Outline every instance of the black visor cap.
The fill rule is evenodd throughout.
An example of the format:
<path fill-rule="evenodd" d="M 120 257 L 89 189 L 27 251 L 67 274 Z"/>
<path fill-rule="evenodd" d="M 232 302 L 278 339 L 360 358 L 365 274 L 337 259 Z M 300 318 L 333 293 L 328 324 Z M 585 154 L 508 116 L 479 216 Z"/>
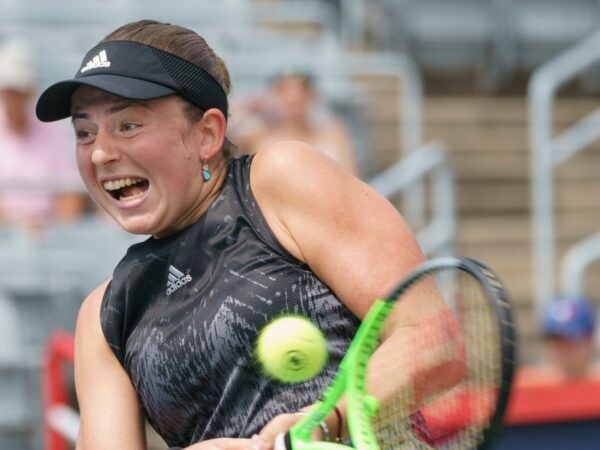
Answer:
<path fill-rule="evenodd" d="M 92 86 L 120 97 L 137 100 L 149 100 L 173 94 L 179 94 L 203 110 L 214 108 L 221 110 L 227 119 L 228 108 L 227 97 L 222 87 L 214 78 L 201 68 L 176 56 L 151 46 L 131 41 L 110 41 L 98 45 L 88 52 L 84 58 L 81 66 L 74 78 L 57 83 L 47 88 L 39 97 L 36 108 L 36 115 L 41 121 L 48 122 L 59 120 L 71 116 L 71 97 L 76 88 L 82 85 Z"/>

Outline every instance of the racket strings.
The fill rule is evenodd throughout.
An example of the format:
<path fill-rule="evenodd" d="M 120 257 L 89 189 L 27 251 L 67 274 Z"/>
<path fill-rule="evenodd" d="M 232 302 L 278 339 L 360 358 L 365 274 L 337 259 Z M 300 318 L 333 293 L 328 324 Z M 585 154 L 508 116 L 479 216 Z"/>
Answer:
<path fill-rule="evenodd" d="M 455 390 L 461 390 L 457 412 L 465 419 L 460 430 L 446 439 L 449 444 L 445 448 L 467 449 L 474 448 L 484 440 L 483 431 L 489 427 L 494 410 L 498 394 L 498 387 L 501 382 L 501 368 L 500 333 L 492 305 L 480 283 L 473 277 L 464 272 L 460 272 L 454 308 L 457 316 L 461 322 L 465 343 L 465 360 L 467 364 L 468 375 Z"/>
<path fill-rule="evenodd" d="M 495 314 L 483 288 L 476 279 L 464 272 L 459 272 L 457 285 L 458 289 L 455 293 L 454 308 L 456 316 L 460 321 L 464 337 L 465 359 L 467 365 L 468 375 L 459 386 L 455 388 L 459 396 L 457 402 L 456 417 L 462 417 L 463 423 L 456 423 L 460 428 L 440 441 L 447 443 L 446 448 L 466 449 L 475 447 L 483 441 L 483 432 L 489 425 L 496 402 L 497 394 L 497 388 L 500 384 L 500 367 L 499 332 L 495 319 Z"/>
<path fill-rule="evenodd" d="M 415 388 L 404 385 L 387 400 L 372 419 L 373 426 L 381 450 L 394 449 L 454 449 L 459 450 L 476 448 L 483 439 L 483 432 L 489 425 L 496 401 L 501 374 L 499 342 L 499 331 L 492 308 L 484 290 L 478 280 L 461 270 L 449 270 L 436 277 L 429 276 L 416 283 L 415 290 L 419 284 L 427 284 L 429 292 L 433 281 L 452 311 L 460 332 L 465 375 L 458 384 L 428 397 L 418 412 L 414 412 Z M 456 347 L 443 329 L 436 330 L 432 325 L 426 333 L 415 333 L 411 338 L 409 348 L 411 358 L 402 359 L 403 367 L 396 363 L 398 373 L 407 370 L 417 374 L 435 351 L 435 357 L 451 359 L 457 355 Z M 435 312 L 431 312 L 431 322 L 439 320 Z"/>

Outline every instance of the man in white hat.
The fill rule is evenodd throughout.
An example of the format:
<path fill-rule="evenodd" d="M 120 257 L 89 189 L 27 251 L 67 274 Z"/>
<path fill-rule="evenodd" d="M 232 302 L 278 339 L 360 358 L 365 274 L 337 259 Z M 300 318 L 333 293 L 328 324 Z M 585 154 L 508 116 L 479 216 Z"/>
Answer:
<path fill-rule="evenodd" d="M 71 133 L 68 128 L 40 122 L 34 116 L 31 102 L 36 91 L 36 80 L 31 51 L 27 45 L 18 41 L 0 42 L 0 224 L 15 224 L 37 229 L 49 221 L 56 220 L 74 219 L 83 212 L 88 198 L 81 195 L 82 188 L 76 168 L 74 155 L 70 151 L 73 147 Z"/>

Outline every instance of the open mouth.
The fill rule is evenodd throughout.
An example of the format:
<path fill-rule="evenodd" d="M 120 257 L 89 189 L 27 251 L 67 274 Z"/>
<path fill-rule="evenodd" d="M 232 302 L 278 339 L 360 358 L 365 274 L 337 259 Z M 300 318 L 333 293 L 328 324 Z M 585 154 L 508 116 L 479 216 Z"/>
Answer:
<path fill-rule="evenodd" d="M 141 178 L 125 178 L 121 179 L 105 181 L 103 184 L 104 189 L 115 199 L 125 202 L 135 200 L 142 197 L 147 190 L 149 186 L 148 180 Z"/>

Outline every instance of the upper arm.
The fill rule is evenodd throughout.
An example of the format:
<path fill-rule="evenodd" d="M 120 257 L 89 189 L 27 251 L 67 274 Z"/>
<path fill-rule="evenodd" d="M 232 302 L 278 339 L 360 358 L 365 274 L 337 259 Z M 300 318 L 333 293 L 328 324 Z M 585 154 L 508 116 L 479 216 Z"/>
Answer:
<path fill-rule="evenodd" d="M 295 142 L 281 142 L 258 152 L 253 163 L 251 181 L 256 198 L 273 232 L 285 248 L 311 268 L 357 316 L 363 317 L 374 299 L 384 294 L 407 272 L 424 259 L 414 235 L 394 206 L 370 187 L 309 146 Z"/>
<path fill-rule="evenodd" d="M 75 337 L 75 382 L 81 419 L 78 449 L 87 450 L 136 450 L 145 448 L 145 441 L 142 418 L 134 389 L 125 371 L 109 347 L 100 326 L 100 306 L 107 283 L 106 282 L 90 294 L 83 303 L 78 316 Z"/>

